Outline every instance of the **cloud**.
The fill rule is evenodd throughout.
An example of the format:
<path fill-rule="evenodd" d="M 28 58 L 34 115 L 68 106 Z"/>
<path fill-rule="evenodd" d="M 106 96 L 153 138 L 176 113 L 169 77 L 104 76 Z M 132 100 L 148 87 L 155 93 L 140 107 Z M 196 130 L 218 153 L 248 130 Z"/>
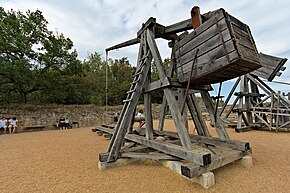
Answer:
<path fill-rule="evenodd" d="M 223 8 L 229 13 L 250 26 L 251 31 L 259 51 L 276 56 L 290 58 L 290 25 L 287 25 L 290 14 L 288 10 L 290 6 L 290 2 L 286 0 L 258 0 L 254 1 L 248 0 L 239 1 L 223 0 L 196 0 L 192 1 L 144 0 L 133 1 L 125 0 L 85 0 L 81 1 L 73 0 L 65 0 L 61 1 L 57 0 L 28 0 L 24 1 L 18 0 L 2 0 L 2 6 L 6 9 L 11 9 L 25 11 L 29 9 L 34 10 L 38 9 L 42 11 L 45 17 L 49 22 L 49 26 L 50 30 L 57 31 L 72 39 L 81 59 L 87 58 L 88 53 L 99 52 L 105 57 L 104 50 L 108 47 L 135 37 L 137 32 L 141 27 L 142 23 L 146 21 L 149 17 L 153 17 L 157 18 L 157 22 L 165 26 L 190 18 L 190 10 L 195 5 L 200 6 L 202 14 L 219 8 Z M 110 52 L 110 57 L 115 58 L 128 57 L 132 64 L 136 64 L 138 45 Z M 159 48 L 163 59 L 170 56 L 170 50 L 167 45 L 166 41 L 158 40 Z M 289 65 L 286 63 L 287 69 L 278 80 L 290 81 L 290 74 Z"/>

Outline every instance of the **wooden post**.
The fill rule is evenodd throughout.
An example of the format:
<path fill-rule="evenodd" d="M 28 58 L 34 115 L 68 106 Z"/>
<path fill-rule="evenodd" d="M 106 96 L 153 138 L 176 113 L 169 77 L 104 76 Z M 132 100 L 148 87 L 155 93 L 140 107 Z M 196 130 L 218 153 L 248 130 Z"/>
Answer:
<path fill-rule="evenodd" d="M 244 81 L 245 97 L 245 102 L 247 121 L 247 126 L 250 127 L 253 125 L 253 120 L 251 110 L 251 96 L 248 94 L 250 94 L 249 89 L 248 83 L 248 79 L 245 75 L 244 77 Z"/>
<path fill-rule="evenodd" d="M 240 81 L 240 76 L 236 81 L 229 94 L 225 101 L 224 106 L 222 108 L 222 110 L 221 110 L 219 115 L 221 116 L 227 105 L 234 92 Z"/>
<path fill-rule="evenodd" d="M 163 93 L 163 99 L 160 112 L 159 124 L 158 125 L 158 130 L 162 131 L 164 127 L 165 115 L 168 103 L 167 102 L 166 97 Z M 175 56 L 174 45 L 173 45 L 171 54 L 171 58 L 169 67 L 167 73 L 167 77 L 173 77 L 175 65 L 176 60 Z"/>
<path fill-rule="evenodd" d="M 238 113 L 237 128 L 238 130 L 242 128 L 242 118 L 243 114 L 242 116 L 243 112 L 243 96 L 240 96 L 239 99 L 238 109 Z M 243 94 L 245 89 L 244 90 L 245 82 L 245 76 L 242 76 L 241 78 L 240 89 L 240 93 Z"/>
<path fill-rule="evenodd" d="M 180 109 L 176 103 L 173 91 L 172 90 L 168 88 L 164 88 L 163 90 L 165 95 L 172 114 L 172 117 L 176 126 L 178 134 L 179 134 L 181 141 L 182 147 L 187 150 L 191 150 L 191 142 L 186 128 L 182 121 L 182 118 L 181 113 L 179 109 Z M 153 32 L 149 29 L 147 29 L 147 41 L 152 54 L 155 62 L 156 64 L 157 71 L 160 79 L 166 77 L 164 70 L 162 66 L 162 60 L 155 41 L 153 37 Z"/>
<path fill-rule="evenodd" d="M 151 98 L 151 94 L 148 92 L 144 94 L 144 103 L 145 115 L 146 133 L 146 139 L 148 140 L 153 139 L 153 124 L 152 111 Z M 151 70 L 149 70 L 146 83 L 150 83 L 151 79 Z"/>
<path fill-rule="evenodd" d="M 208 112 L 209 112 L 212 122 L 213 122 L 216 124 L 214 125 L 217 133 L 220 139 L 228 140 L 229 138 L 228 134 L 224 128 L 223 123 L 220 117 L 221 116 L 216 116 L 216 120 L 214 120 L 214 106 L 209 94 L 208 91 L 201 91 L 201 95 L 206 107 Z"/>
<path fill-rule="evenodd" d="M 194 94 L 191 94 L 187 96 L 187 105 L 193 121 L 197 130 L 198 135 L 200 135 L 210 137 L 210 133 L 209 132 L 206 124 L 202 115 L 201 109 L 198 103 Z"/>

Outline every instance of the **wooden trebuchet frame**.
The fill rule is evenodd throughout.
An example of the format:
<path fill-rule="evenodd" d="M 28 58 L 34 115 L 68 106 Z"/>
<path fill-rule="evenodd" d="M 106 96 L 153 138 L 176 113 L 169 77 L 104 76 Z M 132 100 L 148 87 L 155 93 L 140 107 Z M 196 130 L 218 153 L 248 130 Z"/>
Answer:
<path fill-rule="evenodd" d="M 179 161 L 182 165 L 182 175 L 191 178 L 199 176 L 204 173 L 233 162 L 241 158 L 252 151 L 248 142 L 243 142 L 230 139 L 228 134 L 219 115 L 216 115 L 215 107 L 209 93 L 212 88 L 206 81 L 213 82 L 209 79 L 202 79 L 203 83 L 198 85 L 197 80 L 192 81 L 201 59 L 198 54 L 205 50 L 200 50 L 195 45 L 191 71 L 188 81 L 179 81 L 178 74 L 177 67 L 179 58 L 176 57 L 179 42 L 186 38 L 195 39 L 185 31 L 192 29 L 191 23 L 191 19 L 180 22 L 166 27 L 157 23 L 155 18 L 149 18 L 148 20 L 137 33 L 137 38 L 119 44 L 106 49 L 107 52 L 111 50 L 120 48 L 138 43 L 140 44 L 138 55 L 136 71 L 130 89 L 127 94 L 119 119 L 116 125 L 102 125 L 92 130 L 97 131 L 99 136 L 104 134 L 111 139 L 107 152 L 100 154 L 98 159 L 102 163 L 108 163 L 115 162 L 121 158 L 147 158 L 155 160 L 172 160 Z M 151 93 L 157 90 L 162 90 L 164 94 L 160 116 L 158 130 L 153 129 Z M 168 71 L 165 72 L 160 54 L 155 39 L 162 38 L 170 41 L 169 45 L 172 49 L 170 65 Z M 145 128 L 133 128 L 134 118 L 137 105 L 140 96 L 144 94 L 145 123 Z M 200 93 L 202 99 L 210 116 L 218 137 L 213 138 L 203 118 L 202 113 L 196 98 L 196 93 Z M 174 123 L 176 128 L 176 132 L 164 131 L 165 110 L 168 105 Z M 189 134 L 188 127 L 188 111 L 196 128 L 197 135 Z M 159 80 L 152 82 L 151 77 L 151 67 L 153 59 L 157 70 Z M 219 40 L 221 52 L 226 55 L 227 53 L 225 45 L 221 37 Z M 246 69 L 247 62 L 243 58 L 244 64 L 243 73 L 252 69 Z M 212 57 L 212 62 L 215 57 L 211 55 L 211 50 L 208 50 L 208 57 Z M 232 65 L 231 61 L 227 60 L 227 64 L 222 68 L 227 68 L 227 65 Z M 201 47 L 204 42 L 195 43 Z M 218 25 L 214 22 L 206 25 Z M 215 76 L 213 80 L 218 80 L 219 76 Z M 216 51 L 216 45 L 211 49 Z M 178 100 L 176 100 L 176 91 L 178 94 Z M 176 34 L 183 31 L 181 35 Z"/>
<path fill-rule="evenodd" d="M 260 78 L 263 78 L 271 82 L 277 76 L 281 76 L 282 72 L 286 69 L 285 64 L 287 59 L 260 53 L 260 56 L 263 67 L 256 70 L 246 75 L 239 77 L 234 84 L 219 113 L 226 124 L 236 127 L 236 132 L 248 131 L 254 129 L 276 131 L 290 131 L 290 101 L 279 92 L 276 92 Z M 229 102 L 233 95 L 236 97 L 233 103 L 227 111 L 227 113 L 225 110 Z M 237 114 L 237 122 L 230 121 L 229 116 L 232 114 Z M 235 91 L 239 84 L 240 88 L 239 92 L 235 92 Z"/>

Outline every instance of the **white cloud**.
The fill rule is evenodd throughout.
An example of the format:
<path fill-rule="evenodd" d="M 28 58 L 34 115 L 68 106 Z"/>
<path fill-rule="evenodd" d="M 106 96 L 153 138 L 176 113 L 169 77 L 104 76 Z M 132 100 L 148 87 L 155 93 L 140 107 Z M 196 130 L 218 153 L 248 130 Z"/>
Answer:
<path fill-rule="evenodd" d="M 223 0 L 196 0 L 192 1 L 144 0 L 133 1 L 125 0 L 85 0 L 81 1 L 73 0 L 28 0 L 24 1 L 18 0 L 2 0 L 1 5 L 6 9 L 11 9 L 25 11 L 29 9 L 34 10 L 38 9 L 42 11 L 45 17 L 49 22 L 49 28 L 52 30 L 57 30 L 72 39 L 81 59 L 84 59 L 88 53 L 98 52 L 105 56 L 104 49 L 113 45 L 136 37 L 136 33 L 140 28 L 142 23 L 146 21 L 150 17 L 156 17 L 159 24 L 168 25 L 190 18 L 190 10 L 195 5 L 200 6 L 202 14 L 219 8 L 223 8 L 229 13 L 249 25 L 255 40 L 258 50 L 267 54 L 290 58 L 290 25 L 288 25 L 290 14 L 289 10 L 290 2 L 286 0 L 258 0 L 254 1 L 248 0 L 239 1 Z M 125 56 L 129 58 L 131 63 L 135 64 L 138 50 L 138 46 L 132 46 L 130 47 L 111 52 L 110 57 L 117 58 Z M 170 51 L 167 47 L 167 43 L 163 41 L 160 45 L 160 51 L 163 58 L 170 57 Z M 290 81 L 290 70 L 287 69 L 278 80 Z M 286 64 L 287 68 L 290 65 Z"/>

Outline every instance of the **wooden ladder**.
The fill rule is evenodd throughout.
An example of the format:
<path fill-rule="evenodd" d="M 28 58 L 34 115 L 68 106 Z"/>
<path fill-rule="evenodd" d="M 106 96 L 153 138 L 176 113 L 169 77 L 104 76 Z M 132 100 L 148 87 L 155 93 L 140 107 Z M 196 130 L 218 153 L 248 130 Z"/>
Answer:
<path fill-rule="evenodd" d="M 147 76 L 151 66 L 152 56 L 150 50 L 143 49 L 141 45 L 141 50 L 139 54 L 138 65 L 131 84 L 129 91 L 127 93 L 127 98 L 123 101 L 124 103 L 120 116 L 120 118 L 115 128 L 115 130 L 110 143 L 108 151 L 109 153 L 108 157 L 107 162 L 111 162 L 118 159 L 119 152 L 125 136 L 129 127 L 131 127 L 133 117 L 136 106 L 147 78 Z M 141 44 L 146 44 L 145 39 L 143 42 L 144 36 L 141 40 Z"/>

